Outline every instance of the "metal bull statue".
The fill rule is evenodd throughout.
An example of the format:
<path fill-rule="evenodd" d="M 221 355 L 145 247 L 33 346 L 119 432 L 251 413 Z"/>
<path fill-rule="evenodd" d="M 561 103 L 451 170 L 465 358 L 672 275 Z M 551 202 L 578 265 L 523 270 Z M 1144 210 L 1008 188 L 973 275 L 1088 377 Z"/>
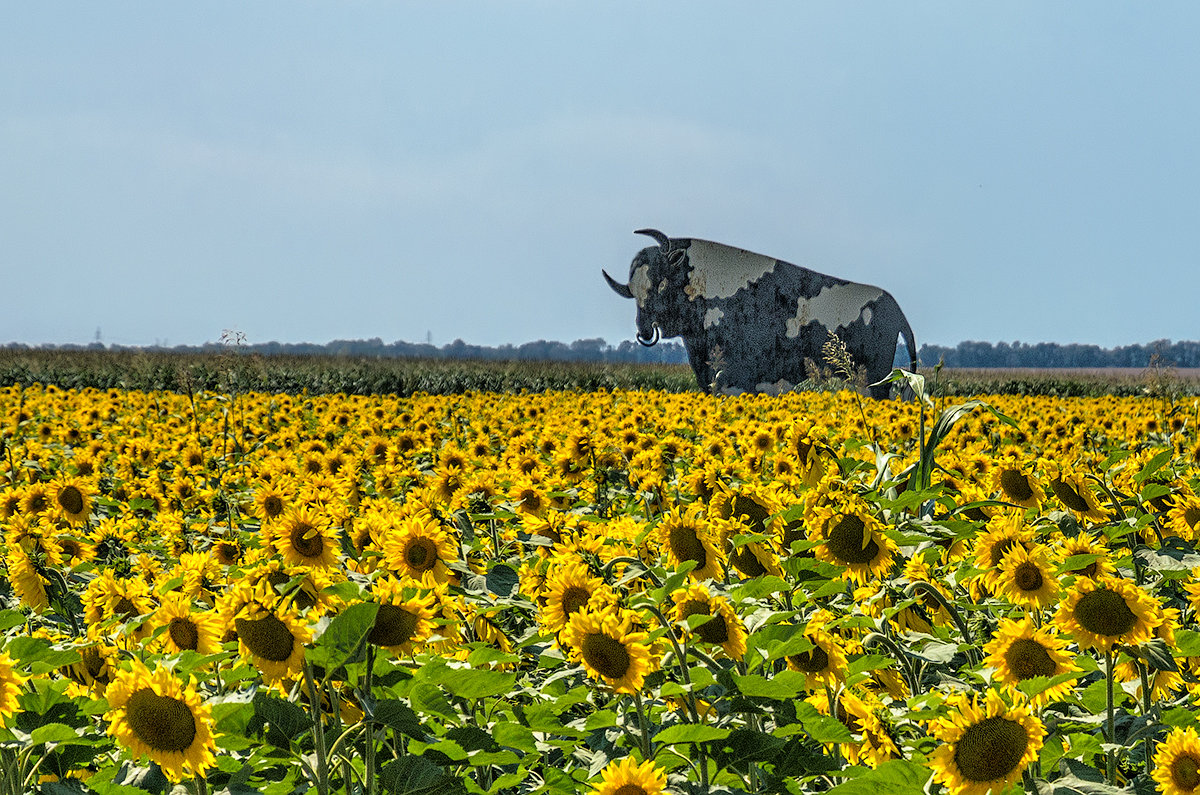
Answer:
<path fill-rule="evenodd" d="M 903 337 L 916 372 L 916 346 L 910 326 L 893 296 L 879 288 L 819 273 L 786 262 L 722 244 L 691 238 L 670 238 L 656 229 L 637 230 L 655 239 L 659 245 L 642 249 L 632 261 L 628 283 L 622 284 L 603 272 L 611 288 L 623 297 L 637 299 L 637 341 L 653 346 L 660 337 L 682 337 L 699 385 L 706 390 L 714 383 L 715 363 L 719 366 L 718 388 L 751 391 L 776 385 L 781 380 L 795 384 L 805 379 L 805 358 L 822 363 L 821 349 L 833 331 L 843 341 L 855 365 L 865 367 L 868 383 L 877 383 L 891 372 L 899 334 Z M 871 386 L 871 397 L 887 398 L 890 385 Z"/>

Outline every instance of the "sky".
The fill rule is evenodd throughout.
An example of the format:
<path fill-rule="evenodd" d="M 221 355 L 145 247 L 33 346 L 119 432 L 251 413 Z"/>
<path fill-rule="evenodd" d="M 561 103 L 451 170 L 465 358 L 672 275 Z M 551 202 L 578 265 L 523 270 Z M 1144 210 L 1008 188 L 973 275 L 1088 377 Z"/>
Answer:
<path fill-rule="evenodd" d="M 600 269 L 624 280 L 632 257 L 650 240 L 632 234 L 639 227 L 723 242 L 891 291 L 907 315 L 919 344 L 973 341 L 1118 345 L 1200 338 L 1200 50 L 1200 4 L 1189 2 L 753 2 L 283 2 L 117 2 L 8 3 L 0 11 L 0 344 L 197 345 L 234 331 L 252 343 L 359 339 L 491 345 L 601 338 L 613 345 L 635 337 L 635 306 L 607 288 Z"/>

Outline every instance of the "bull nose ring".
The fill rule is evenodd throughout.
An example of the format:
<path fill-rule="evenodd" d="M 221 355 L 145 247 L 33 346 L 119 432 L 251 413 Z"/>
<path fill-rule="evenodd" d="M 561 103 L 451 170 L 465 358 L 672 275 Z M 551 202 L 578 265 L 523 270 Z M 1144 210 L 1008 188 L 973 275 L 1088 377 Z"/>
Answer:
<path fill-rule="evenodd" d="M 646 347 L 650 347 L 656 344 L 659 339 L 660 331 L 658 324 L 656 322 L 652 327 L 652 335 L 648 338 L 644 338 L 639 332 L 636 336 L 637 341 L 642 345 Z"/>

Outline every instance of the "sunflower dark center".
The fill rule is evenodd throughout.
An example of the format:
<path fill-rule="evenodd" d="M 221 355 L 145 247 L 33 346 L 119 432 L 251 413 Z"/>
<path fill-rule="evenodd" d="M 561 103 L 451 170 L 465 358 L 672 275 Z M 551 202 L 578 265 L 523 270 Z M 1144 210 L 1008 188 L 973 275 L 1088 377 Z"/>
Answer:
<path fill-rule="evenodd" d="M 638 784 L 634 783 L 625 783 L 614 791 L 613 795 L 648 795 L 648 791 Z"/>
<path fill-rule="evenodd" d="M 1007 777 L 1017 768 L 1029 745 L 1028 731 L 1018 722 L 994 715 L 968 727 L 956 744 L 954 760 L 959 771 L 965 779 L 975 782 L 987 782 Z"/>
<path fill-rule="evenodd" d="M 398 646 L 410 641 L 415 636 L 419 621 L 419 616 L 398 605 L 386 604 L 380 604 L 374 624 L 368 636 L 368 641 L 378 646 Z"/>
<path fill-rule="evenodd" d="M 253 654 L 271 662 L 282 662 L 288 660 L 293 650 L 295 639 L 288 627 L 275 615 L 269 615 L 259 619 L 235 619 L 235 627 L 240 639 Z"/>
<path fill-rule="evenodd" d="M 727 625 L 723 616 L 718 613 L 708 621 L 696 627 L 694 631 L 704 642 L 712 644 L 722 644 L 727 642 L 729 638 Z M 684 604 L 681 612 L 684 619 L 694 615 L 711 615 L 711 609 L 709 603 L 699 600 L 690 600 Z"/>
<path fill-rule="evenodd" d="M 1019 680 L 1024 680 L 1039 676 L 1053 676 L 1057 670 L 1057 666 L 1044 646 L 1034 639 L 1030 638 L 1021 638 L 1014 641 L 1004 655 L 1005 662 Z"/>
<path fill-rule="evenodd" d="M 31 498 L 29 502 L 29 509 L 31 513 L 41 513 L 45 511 L 48 506 L 48 501 L 45 495 L 38 494 Z"/>
<path fill-rule="evenodd" d="M 830 661 L 827 653 L 820 646 L 815 646 L 810 650 L 793 655 L 789 655 L 788 660 L 799 670 L 805 673 L 819 673 L 827 669 Z"/>
<path fill-rule="evenodd" d="M 685 524 L 671 528 L 669 535 L 669 544 L 674 555 L 681 561 L 695 561 L 697 570 L 705 568 L 708 555 L 695 527 Z"/>
<path fill-rule="evenodd" d="M 628 671 L 632 662 L 626 646 L 618 639 L 603 633 L 589 633 L 583 639 L 581 646 L 582 656 L 589 666 L 603 676 L 612 679 L 621 679 Z"/>
<path fill-rule="evenodd" d="M 1015 547 L 1017 543 L 1015 539 L 1010 538 L 1006 538 L 992 547 L 990 557 L 992 566 L 997 566 L 1008 552 Z"/>
<path fill-rule="evenodd" d="M 1070 484 L 1060 479 L 1051 480 L 1051 488 L 1055 494 L 1064 505 L 1071 510 L 1079 512 L 1084 512 L 1089 510 L 1089 505 L 1080 493 Z"/>
<path fill-rule="evenodd" d="M 113 607 L 113 615 L 121 617 L 124 621 L 134 617 L 140 614 L 138 610 L 131 600 L 126 597 L 122 596 Z"/>
<path fill-rule="evenodd" d="M 1170 769 L 1171 776 L 1178 789 L 1184 792 L 1189 792 L 1200 786 L 1200 759 L 1184 753 L 1173 762 Z"/>
<path fill-rule="evenodd" d="M 1004 469 L 1000 475 L 1000 483 L 1004 493 L 1018 502 L 1030 500 L 1034 495 L 1028 477 L 1016 469 Z"/>
<path fill-rule="evenodd" d="M 131 695 L 126 705 L 126 719 L 137 738 L 154 750 L 168 752 L 183 752 L 191 746 L 196 736 L 195 719 L 188 705 L 182 700 L 169 696 L 159 695 L 150 688 L 142 688 Z"/>
<path fill-rule="evenodd" d="M 282 514 L 284 506 L 281 498 L 277 496 L 272 495 L 266 497 L 263 502 L 263 509 L 265 514 L 270 518 L 275 518 Z"/>
<path fill-rule="evenodd" d="M 1194 529 L 1200 522 L 1200 508 L 1193 506 L 1189 506 L 1183 510 L 1183 518 L 1187 525 Z"/>
<path fill-rule="evenodd" d="M 297 522 L 290 532 L 290 539 L 292 546 L 301 557 L 310 558 L 320 557 L 324 549 L 324 543 L 320 532 L 308 522 Z"/>
<path fill-rule="evenodd" d="M 1133 629 L 1137 623 L 1137 616 L 1130 608 L 1120 593 L 1107 589 L 1100 589 L 1084 594 L 1076 605 L 1074 617 L 1082 628 L 1096 635 L 1111 636 L 1123 635 Z"/>
<path fill-rule="evenodd" d="M 68 485 L 59 492 L 57 496 L 58 503 L 68 514 L 77 515 L 83 512 L 84 506 L 84 498 L 80 489 L 73 485 Z"/>
<path fill-rule="evenodd" d="M 878 557 L 881 548 L 872 537 L 863 545 L 863 536 L 865 524 L 861 517 L 851 514 L 841 517 L 829 532 L 826 544 L 829 551 L 839 562 L 846 565 L 871 563 Z"/>
<path fill-rule="evenodd" d="M 586 589 L 577 585 L 573 585 L 564 589 L 561 601 L 562 610 L 565 615 L 569 615 L 577 611 L 583 607 L 588 603 L 590 596 L 590 592 Z"/>
<path fill-rule="evenodd" d="M 168 633 L 173 643 L 180 649 L 196 650 L 198 648 L 199 634 L 197 627 L 191 620 L 181 617 L 171 618 L 168 629 Z"/>
<path fill-rule="evenodd" d="M 1041 571 L 1035 562 L 1023 561 L 1016 569 L 1013 576 L 1014 583 L 1021 592 L 1035 592 L 1042 588 L 1045 581 Z"/>
<path fill-rule="evenodd" d="M 404 555 L 407 565 L 414 570 L 421 572 L 425 571 L 433 567 L 437 560 L 436 548 L 433 542 L 429 539 L 421 537 L 416 539 L 406 546 Z"/>
<path fill-rule="evenodd" d="M 730 553 L 730 560 L 736 570 L 748 577 L 759 577 L 769 572 L 754 553 L 749 544 Z"/>
<path fill-rule="evenodd" d="M 766 508 L 748 496 L 738 494 L 734 499 L 731 506 L 731 516 L 743 518 L 750 532 L 757 533 L 762 533 L 766 531 L 766 524 L 769 514 Z"/>

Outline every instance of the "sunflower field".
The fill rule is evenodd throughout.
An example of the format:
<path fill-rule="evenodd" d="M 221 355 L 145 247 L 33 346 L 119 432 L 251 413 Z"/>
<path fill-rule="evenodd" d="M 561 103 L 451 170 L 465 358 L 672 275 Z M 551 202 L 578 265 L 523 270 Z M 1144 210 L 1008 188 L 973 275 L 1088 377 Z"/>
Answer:
<path fill-rule="evenodd" d="M 927 398 L 920 376 L 909 376 L 917 400 L 874 402 L 849 391 L 715 397 L 697 392 L 612 389 L 412 396 L 105 389 L 16 384 L 0 389 L 0 793 L 475 793 L 624 795 L 835 792 L 841 795 L 1190 793 L 1200 788 L 1200 620 L 1200 476 L 1200 400 L 1173 396 Z"/>

